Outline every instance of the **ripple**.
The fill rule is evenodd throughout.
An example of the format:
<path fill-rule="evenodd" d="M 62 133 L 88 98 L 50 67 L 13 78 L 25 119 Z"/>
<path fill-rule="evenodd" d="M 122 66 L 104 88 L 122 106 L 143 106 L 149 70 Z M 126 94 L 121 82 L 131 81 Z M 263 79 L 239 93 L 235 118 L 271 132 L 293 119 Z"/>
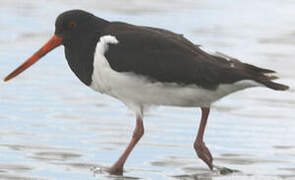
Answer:
<path fill-rule="evenodd" d="M 3 174 L 1 172 L 0 177 L 0 179 L 11 180 L 50 180 L 46 178 L 45 178 L 30 176 L 23 176 L 15 174 L 5 174 L 7 173 Z"/>
<path fill-rule="evenodd" d="M 26 151 L 30 152 L 32 151 L 49 150 L 73 150 L 69 148 L 57 147 L 55 147 L 39 145 L 29 145 L 13 144 L 0 144 L 0 148 L 1 146 L 3 147 L 7 147 L 13 150 L 20 151 Z"/>
<path fill-rule="evenodd" d="M 273 148 L 278 149 L 287 149 L 285 150 L 291 149 L 295 149 L 295 146 L 286 146 L 276 145 L 278 146 L 273 146 Z"/>
<path fill-rule="evenodd" d="M 19 164 L 15 164 L 1 163 L 0 166 L 0 170 L 4 171 L 5 172 L 9 171 L 18 172 L 24 172 L 33 170 L 34 168 L 30 166 Z"/>
<path fill-rule="evenodd" d="M 230 157 L 225 158 L 219 157 L 215 157 L 214 160 L 217 161 L 230 164 L 241 165 L 251 165 L 261 163 L 284 163 L 288 161 L 274 160 L 259 159 L 254 157 L 251 158 L 249 157 L 238 157 L 240 158 L 235 157 L 229 158 Z"/>
<path fill-rule="evenodd" d="M 68 163 L 52 163 L 50 164 L 61 165 L 71 168 L 73 168 L 83 170 L 90 170 L 94 168 L 95 167 L 103 168 L 101 167 L 103 166 L 96 164 L 89 163 L 75 162 L 72 162 Z"/>
<path fill-rule="evenodd" d="M 266 44 L 289 44 L 293 45 L 295 42 L 295 38 L 294 40 L 295 35 L 294 31 L 293 33 L 285 34 L 282 35 L 278 37 L 270 38 L 261 38 L 259 41 L 259 43 Z"/>
<path fill-rule="evenodd" d="M 81 154 L 78 154 L 66 152 L 37 152 L 39 153 L 35 153 L 32 157 L 31 155 L 31 158 L 39 160 L 56 161 L 65 161 L 72 160 L 78 158 L 82 156 Z"/>
<path fill-rule="evenodd" d="M 181 180 L 212 180 L 212 175 L 208 174 L 201 174 L 203 175 L 197 174 L 193 174 L 189 175 L 185 174 L 184 175 L 180 175 L 172 176 L 173 178 Z"/>

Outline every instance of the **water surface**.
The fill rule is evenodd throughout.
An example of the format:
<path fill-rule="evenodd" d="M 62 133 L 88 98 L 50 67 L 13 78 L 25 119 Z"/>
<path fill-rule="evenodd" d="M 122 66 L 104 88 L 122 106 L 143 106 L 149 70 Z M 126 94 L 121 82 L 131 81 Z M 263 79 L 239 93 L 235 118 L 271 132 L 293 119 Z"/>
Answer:
<path fill-rule="evenodd" d="M 49 2 L 29 0 L 23 2 L 15 0 L 2 0 L 0 10 L 0 78 L 4 78 L 7 74 L 47 41 L 54 31 L 54 21 L 57 15 L 66 10 L 76 8 L 84 9 L 109 20 L 119 20 L 141 25 L 147 25 L 165 28 L 184 35 L 195 43 L 210 49 L 226 53 L 247 62 L 276 70 L 281 78 L 280 82 L 290 85 L 292 90 L 285 92 L 277 92 L 262 88 L 249 89 L 227 97 L 213 106 L 206 131 L 205 140 L 213 155 L 215 164 L 240 171 L 225 176 L 216 171 L 209 171 L 203 162 L 197 158 L 192 146 L 196 134 L 200 116 L 200 110 L 195 108 L 162 107 L 154 109 L 145 117 L 145 135 L 132 153 L 126 164 L 124 177 L 110 176 L 93 170 L 93 168 L 109 167 L 120 155 L 129 141 L 135 122 L 133 115 L 119 101 L 92 91 L 80 83 L 67 66 L 62 47 L 56 49 L 24 73 L 8 83 L 0 82 L 0 179 L 72 179 L 175 179 L 186 180 L 263 179 L 295 179 L 295 111 L 295 76 L 294 72 L 295 62 L 295 37 L 294 2 L 289 0 L 282 1 L 276 0 L 249 1 L 185 0 L 162 1 L 148 0 L 135 1 L 129 0 L 105 1 L 53 0 Z"/>

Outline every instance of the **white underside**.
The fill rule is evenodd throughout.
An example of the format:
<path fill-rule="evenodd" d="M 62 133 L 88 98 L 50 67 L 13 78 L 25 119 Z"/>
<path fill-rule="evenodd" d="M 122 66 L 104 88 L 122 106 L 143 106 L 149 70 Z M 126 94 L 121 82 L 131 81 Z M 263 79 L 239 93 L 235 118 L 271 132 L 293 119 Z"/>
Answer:
<path fill-rule="evenodd" d="M 151 82 L 145 77 L 137 75 L 133 73 L 122 73 L 114 71 L 110 66 L 104 54 L 107 50 L 109 42 L 115 44 L 119 43 L 115 37 L 111 36 L 103 36 L 97 44 L 94 61 L 94 68 L 92 76 L 92 82 L 90 86 L 93 90 L 107 94 L 120 100 L 138 115 L 142 115 L 143 110 L 149 106 L 158 105 L 193 107 L 209 107 L 214 102 L 218 100 L 224 96 L 236 91 L 251 87 L 260 86 L 262 85 L 252 80 L 245 80 L 237 82 L 233 84 L 222 84 L 215 90 L 209 90 L 195 85 L 181 86 L 175 83 L 171 83 Z"/>

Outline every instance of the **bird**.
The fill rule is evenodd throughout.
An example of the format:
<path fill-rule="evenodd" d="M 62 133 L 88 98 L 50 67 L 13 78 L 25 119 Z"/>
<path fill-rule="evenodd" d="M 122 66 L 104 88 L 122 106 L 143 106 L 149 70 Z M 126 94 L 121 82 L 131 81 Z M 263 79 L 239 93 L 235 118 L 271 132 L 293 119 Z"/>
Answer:
<path fill-rule="evenodd" d="M 129 155 L 144 134 L 143 116 L 147 109 L 152 106 L 166 106 L 195 107 L 201 109 L 201 118 L 197 135 L 193 143 L 193 147 L 198 157 L 212 170 L 213 166 L 213 158 L 203 139 L 211 105 L 225 96 L 241 90 L 253 87 L 262 87 L 282 91 L 290 88 L 286 85 L 274 82 L 278 77 L 274 75 L 275 71 L 254 66 L 219 52 L 209 53 L 180 34 L 160 28 L 135 25 L 128 23 L 116 21 L 109 21 L 98 17 L 84 10 L 74 9 L 62 13 L 56 17 L 54 34 L 46 44 L 6 77 L 4 81 L 12 79 L 36 62 L 53 49 L 59 46 L 64 46 L 65 57 L 70 68 L 82 83 L 94 90 L 118 99 L 128 107 L 134 113 L 136 122 L 132 137 L 126 149 L 114 164 L 106 170 L 109 174 L 122 175 L 125 163 Z"/>

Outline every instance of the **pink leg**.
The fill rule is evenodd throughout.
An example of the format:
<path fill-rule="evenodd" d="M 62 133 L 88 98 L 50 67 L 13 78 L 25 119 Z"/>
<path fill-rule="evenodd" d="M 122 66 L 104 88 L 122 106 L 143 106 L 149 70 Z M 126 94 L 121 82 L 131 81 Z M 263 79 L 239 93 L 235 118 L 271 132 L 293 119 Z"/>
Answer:
<path fill-rule="evenodd" d="M 111 174 L 117 175 L 121 175 L 123 174 L 123 170 L 124 164 L 128 157 L 131 152 L 142 136 L 143 136 L 144 132 L 144 127 L 143 122 L 141 117 L 137 116 L 136 121 L 136 126 L 134 131 L 133 134 L 132 138 L 129 144 L 123 153 L 120 157 L 116 162 L 108 171 Z"/>
<path fill-rule="evenodd" d="M 212 171 L 213 168 L 213 159 L 211 154 L 209 150 L 206 146 L 203 140 L 203 137 L 207 121 L 210 110 L 210 108 L 201 108 L 202 112 L 202 115 L 200 124 L 198 134 L 195 140 L 194 144 L 194 148 L 199 158 L 203 160 L 208 166 Z"/>

